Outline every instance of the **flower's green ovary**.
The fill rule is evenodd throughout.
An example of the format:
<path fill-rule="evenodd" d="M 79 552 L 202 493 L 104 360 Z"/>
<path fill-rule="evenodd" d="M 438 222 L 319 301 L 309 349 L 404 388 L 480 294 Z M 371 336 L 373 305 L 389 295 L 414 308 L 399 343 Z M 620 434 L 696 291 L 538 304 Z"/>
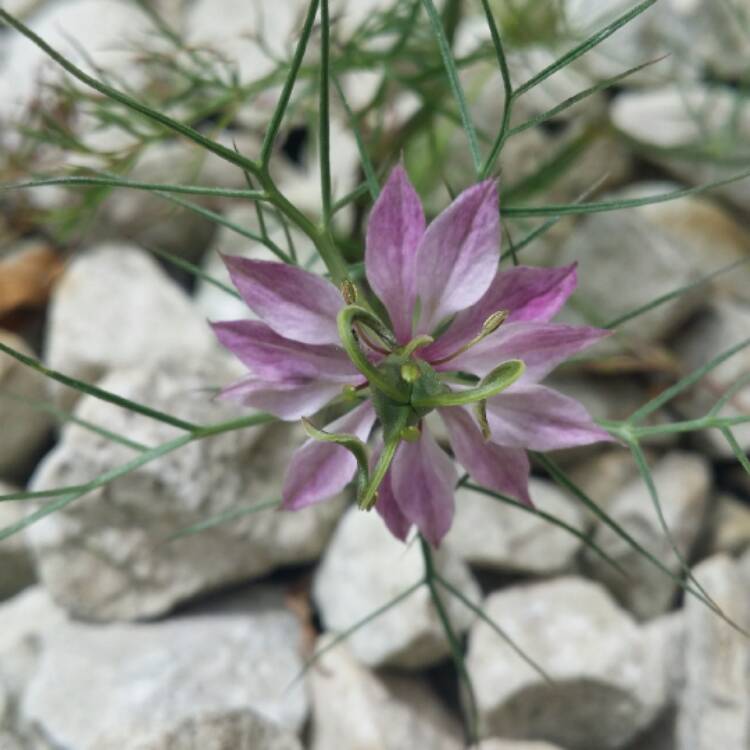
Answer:
<path fill-rule="evenodd" d="M 479 386 L 460 392 L 449 391 L 419 399 L 412 399 L 412 406 L 416 409 L 431 409 L 443 407 L 460 406 L 483 401 L 505 390 L 519 379 L 525 370 L 525 364 L 520 360 L 508 360 L 500 365 L 487 375 Z"/>

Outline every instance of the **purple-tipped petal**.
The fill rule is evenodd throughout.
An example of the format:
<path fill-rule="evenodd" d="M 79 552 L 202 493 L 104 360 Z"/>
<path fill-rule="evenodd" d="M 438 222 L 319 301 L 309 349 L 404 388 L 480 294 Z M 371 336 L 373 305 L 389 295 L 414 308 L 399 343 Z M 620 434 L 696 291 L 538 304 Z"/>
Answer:
<path fill-rule="evenodd" d="M 427 228 L 417 253 L 417 290 L 420 301 L 420 318 L 418 329 L 420 333 L 431 333 L 442 319 L 474 304 L 482 297 L 494 278 L 499 260 L 500 231 L 497 188 L 494 180 L 486 180 L 464 191 Z"/>
<path fill-rule="evenodd" d="M 504 447 L 485 440 L 472 416 L 463 407 L 441 408 L 440 413 L 448 429 L 450 442 L 457 459 L 476 482 L 486 487 L 530 505 L 533 505 L 528 492 L 528 485 L 530 466 L 527 453 L 523 449 Z"/>
<path fill-rule="evenodd" d="M 393 494 L 403 515 L 417 526 L 431 545 L 437 547 L 452 525 L 454 513 L 454 490 L 457 480 L 457 473 L 452 460 L 438 445 L 427 428 L 423 428 L 418 442 L 402 442 L 399 446 L 390 470 Z"/>
<path fill-rule="evenodd" d="M 390 468 L 379 486 L 375 508 L 392 534 L 401 541 L 405 541 L 411 529 L 413 524 L 402 512 L 393 493 Z M 381 451 L 377 451 L 373 458 L 373 466 L 378 458 Z"/>
<path fill-rule="evenodd" d="M 297 510 L 328 499 L 340 492 L 353 478 L 357 467 L 355 458 L 347 449 L 337 444 L 309 439 L 294 453 L 286 473 L 282 494 L 282 508 L 289 510 Z M 365 402 L 347 414 L 326 426 L 325 430 L 332 433 L 353 434 L 364 442 L 367 438 L 376 418 L 374 410 L 369 402 Z"/>
<path fill-rule="evenodd" d="M 342 348 L 329 345 L 316 346 L 292 340 L 279 335 L 262 321 L 239 320 L 213 323 L 212 327 L 220 343 L 234 354 L 260 379 L 268 380 L 300 378 L 330 380 L 345 382 L 359 381 L 362 377 L 350 361 Z"/>
<path fill-rule="evenodd" d="M 339 344 L 336 319 L 338 312 L 344 305 L 343 299 L 334 285 L 319 276 L 294 266 L 279 262 L 256 260 L 233 256 L 223 256 L 233 283 L 249 307 L 277 333 L 287 338 L 309 344 Z"/>
<path fill-rule="evenodd" d="M 520 321 L 548 322 L 555 316 L 575 289 L 577 282 L 576 263 L 567 266 L 552 268 L 521 266 L 497 273 L 490 287 L 475 305 L 457 314 L 447 331 L 432 345 L 422 350 L 422 356 L 429 360 L 436 360 L 451 354 L 479 333 L 483 324 L 492 314 L 502 310 L 510 312 L 505 324 Z"/>
<path fill-rule="evenodd" d="M 416 259 L 417 249 L 425 230 L 425 217 L 419 197 L 410 182 L 402 165 L 398 165 L 392 171 L 371 212 L 367 227 L 365 262 L 367 278 L 373 290 L 388 310 L 397 339 L 403 344 L 411 338 L 413 310 L 416 297 Z"/>
<path fill-rule="evenodd" d="M 440 368 L 462 370 L 483 377 L 504 361 L 517 358 L 522 360 L 526 368 L 521 382 L 528 383 L 538 382 L 562 362 L 610 334 L 608 331 L 592 327 L 550 323 L 522 322 L 503 324 L 499 330 Z"/>
<path fill-rule="evenodd" d="M 220 393 L 220 398 L 230 400 L 268 412 L 286 421 L 294 421 L 304 416 L 310 416 L 342 392 L 341 382 L 295 378 L 271 381 L 252 378 L 248 378 L 226 388 Z"/>
<path fill-rule="evenodd" d="M 539 385 L 516 385 L 487 401 L 487 417 L 493 441 L 503 446 L 522 447 L 539 451 L 546 451 L 613 440 L 607 432 L 595 424 L 581 403 L 552 389 Z"/>

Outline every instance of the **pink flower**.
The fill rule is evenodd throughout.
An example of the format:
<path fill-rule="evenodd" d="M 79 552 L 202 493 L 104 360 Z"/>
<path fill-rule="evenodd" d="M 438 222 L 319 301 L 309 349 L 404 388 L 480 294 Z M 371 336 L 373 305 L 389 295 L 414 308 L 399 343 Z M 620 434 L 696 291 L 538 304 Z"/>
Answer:
<path fill-rule="evenodd" d="M 401 165 L 393 171 L 371 213 L 367 229 L 365 264 L 368 284 L 389 315 L 389 326 L 363 305 L 347 303 L 335 285 L 304 270 L 281 263 L 225 257 L 233 282 L 248 305 L 263 321 L 233 321 L 213 324 L 219 340 L 249 368 L 253 375 L 225 390 L 224 395 L 291 421 L 310 416 L 335 399 L 356 406 L 320 431 L 305 423 L 313 437 L 297 450 L 288 469 L 283 490 L 283 508 L 294 510 L 328 499 L 343 489 L 357 475 L 361 506 L 374 505 L 395 537 L 405 539 L 413 524 L 436 547 L 452 525 L 457 474 L 454 461 L 437 443 L 422 418 L 435 409 L 445 423 L 454 455 L 476 482 L 529 504 L 527 449 L 545 451 L 609 440 L 580 403 L 539 383 L 556 365 L 604 337 L 606 330 L 550 322 L 576 287 L 576 266 L 546 269 L 521 266 L 498 272 L 500 233 L 497 190 L 494 181 L 484 181 L 462 192 L 428 227 L 417 195 Z M 382 428 L 374 460 L 368 461 L 364 445 L 377 421 Z"/>

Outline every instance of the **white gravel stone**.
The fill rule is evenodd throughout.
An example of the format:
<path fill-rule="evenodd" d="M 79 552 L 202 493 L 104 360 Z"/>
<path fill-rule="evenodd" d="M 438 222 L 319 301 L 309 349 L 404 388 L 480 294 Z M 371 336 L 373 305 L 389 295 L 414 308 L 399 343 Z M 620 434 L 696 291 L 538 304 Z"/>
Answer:
<path fill-rule="evenodd" d="M 738 148 L 750 138 L 750 109 L 746 106 L 739 106 L 735 93 L 727 87 L 692 84 L 683 86 L 676 85 L 621 95 L 614 102 L 611 109 L 612 122 L 624 135 L 645 147 L 647 157 L 678 177 L 696 185 L 729 178 L 738 174 L 742 170 L 732 160 L 695 158 L 694 149 L 704 147 L 705 133 L 709 134 L 709 142 L 719 134 L 733 133 Z M 745 211 L 750 207 L 750 182 L 745 180 L 715 188 L 714 193 Z M 682 148 L 683 156 L 678 153 Z"/>
<path fill-rule="evenodd" d="M 676 452 L 669 454 L 653 467 L 652 474 L 666 524 L 677 547 L 684 559 L 688 557 L 700 531 L 707 511 L 711 482 L 708 462 L 701 455 Z M 660 570 L 607 526 L 600 524 L 594 536 L 594 541 L 629 573 L 629 578 L 625 579 L 619 572 L 600 558 L 587 551 L 587 560 L 595 577 L 605 582 L 624 604 L 640 618 L 649 618 L 665 612 L 669 607 L 677 590 L 677 582 Z M 608 509 L 609 515 L 644 548 L 676 575 L 681 567 L 663 530 L 646 484 L 639 476 L 623 488 L 612 501 Z"/>
<path fill-rule="evenodd" d="M 7 598 L 35 582 L 36 576 L 33 560 L 22 533 L 17 533 L 10 537 L 0 541 L 0 600 Z M 23 501 L 9 501 L 0 503 L 0 529 L 8 527 L 22 520 L 28 511 L 24 508 Z M 0 495 L 16 492 L 17 488 L 0 481 Z"/>
<path fill-rule="evenodd" d="M 147 35 L 153 32 L 153 27 L 147 15 L 134 4 L 115 0 L 59 0 L 44 5 L 29 21 L 30 27 L 49 44 L 90 74 L 96 74 L 90 63 L 106 71 L 115 72 L 131 86 L 138 86 L 144 82 L 142 69 L 133 64 L 138 55 L 137 47 L 148 39 Z M 8 45 L 5 64 L 0 75 L 0 120 L 17 118 L 39 93 L 42 81 L 60 80 L 60 68 L 40 49 L 29 40 L 14 31 L 4 43 Z M 108 22 L 100 23 L 104 17 Z"/>
<path fill-rule="evenodd" d="M 277 499 L 291 452 L 303 438 L 301 427 L 282 425 L 234 431 L 190 443 L 131 472 L 30 527 L 28 531 L 42 581 L 65 608 L 81 617 L 97 620 L 134 619 L 158 615 L 196 594 L 267 573 L 281 565 L 312 561 L 319 555 L 342 509 L 340 499 L 294 513 L 267 510 L 237 517 L 198 534 L 167 542 L 171 534 L 216 516 Z M 201 361 L 185 358 L 178 364 L 149 366 L 116 372 L 100 383 L 107 390 L 198 424 L 212 424 L 242 416 L 236 406 L 213 400 L 210 389 L 237 379 L 237 369 L 222 360 Z M 133 459 L 137 452 L 72 424 L 64 432 L 60 444 L 45 459 L 32 480 L 33 489 L 42 489 L 86 482 Z M 158 446 L 183 434 L 181 430 L 86 396 L 75 411 L 78 416 L 147 446 Z"/>
<path fill-rule="evenodd" d="M 190 737 L 192 724 L 210 734 L 206 724 L 224 719 L 232 720 L 249 710 L 294 733 L 301 729 L 309 707 L 302 685 L 287 689 L 302 665 L 295 648 L 300 635 L 297 621 L 284 607 L 281 593 L 271 590 L 250 589 L 226 608 L 216 606 L 161 622 L 142 624 L 115 624 L 104 626 L 68 623 L 47 634 L 39 668 L 25 695 L 23 714 L 57 745 L 76 750 L 98 750 L 102 747 L 151 748 L 194 747 L 183 740 L 168 742 L 175 736 Z"/>
<path fill-rule="evenodd" d="M 723 211 L 707 200 L 692 198 L 616 212 L 594 214 L 582 220 L 561 250 L 556 263 L 580 262 L 581 270 L 576 296 L 585 309 L 594 309 L 602 322 L 609 322 L 656 299 L 745 257 L 750 244 L 750 236 Z M 667 336 L 705 304 L 713 287 L 701 286 L 651 310 L 624 324 L 620 329 L 641 340 L 654 341 Z M 612 199 L 634 199 L 671 192 L 680 188 L 675 183 L 637 183 L 608 197 Z M 750 268 L 745 266 L 719 277 L 715 283 L 747 296 L 750 285 Z M 610 294 L 612 278 L 618 278 L 618 294 Z"/>
<path fill-rule="evenodd" d="M 47 382 L 44 377 L 19 362 L 4 352 L 0 352 L 0 445 L 0 477 L 21 481 L 32 467 L 51 431 L 52 419 L 50 415 L 31 406 L 46 400 Z M 6 331 L 0 331 L 0 342 L 28 356 L 34 355 L 22 339 Z"/>
<path fill-rule="evenodd" d="M 424 682 L 416 678 L 371 672 L 359 664 L 343 643 L 328 650 L 309 671 L 309 683 L 312 705 L 312 750 L 331 750 L 336 747 L 351 750 L 404 750 L 408 748 L 429 748 L 433 750 L 458 750 L 463 746 L 460 727 L 455 719 L 449 715 Z M 331 636 L 323 636 L 318 643 L 318 649 L 322 649 L 331 643 Z"/>
<path fill-rule="evenodd" d="M 302 746 L 295 735 L 264 719 L 250 710 L 245 709 L 216 715 L 209 715 L 187 720 L 174 729 L 154 739 L 123 745 L 123 738 L 97 746 L 97 750 L 302 750 Z"/>
<path fill-rule="evenodd" d="M 352 508 L 345 514 L 334 535 L 315 576 L 313 594 L 326 629 L 333 632 L 344 631 L 400 595 L 424 576 L 425 568 L 419 544 L 415 542 L 406 546 L 390 534 L 379 516 Z M 426 586 L 421 586 L 407 598 L 349 636 L 348 643 L 355 657 L 368 666 L 390 665 L 408 668 L 419 668 L 435 663 L 449 654 L 448 641 Z M 445 545 L 433 555 L 438 572 L 472 602 L 480 604 L 480 591 L 465 563 Z M 455 632 L 462 633 L 469 627 L 475 616 L 461 603 L 442 589 L 442 598 Z"/>
<path fill-rule="evenodd" d="M 481 750 L 563 750 L 558 746 L 545 742 L 510 740 L 494 738 L 482 741 Z"/>
<path fill-rule="evenodd" d="M 680 750 L 714 750 L 718 748 L 745 748 L 750 746 L 750 645 L 746 636 L 732 628 L 702 602 L 690 596 L 685 603 L 686 624 L 685 661 L 685 685 L 680 702 L 677 726 L 678 745 Z M 750 629 L 750 604 L 747 597 L 748 581 L 743 579 L 738 566 L 725 556 L 715 556 L 703 562 L 694 569 L 694 574 L 718 605 L 730 619 L 742 628 Z"/>
<path fill-rule="evenodd" d="M 750 547 L 750 504 L 741 500 L 733 495 L 723 493 L 716 497 L 714 516 L 711 520 L 711 529 L 709 543 L 710 554 L 717 554 L 724 553 L 731 554 L 739 554 Z"/>
<path fill-rule="evenodd" d="M 709 310 L 692 322 L 673 343 L 674 349 L 687 373 L 707 364 L 713 359 L 746 339 L 750 330 L 750 305 L 716 297 L 710 302 Z M 691 391 L 675 401 L 675 406 L 688 418 L 702 417 L 713 407 L 721 395 L 750 374 L 750 347 L 745 347 L 707 374 Z M 730 417 L 746 416 L 750 408 L 750 382 L 736 390 L 734 395 L 718 413 L 719 416 Z M 729 444 L 718 430 L 708 430 L 700 434 L 700 438 L 712 455 L 733 460 L 734 454 Z M 750 423 L 733 426 L 731 431 L 744 451 L 750 450 Z"/>
<path fill-rule="evenodd" d="M 456 514 L 453 525 L 446 539 L 451 548 L 470 564 L 510 572 L 540 574 L 559 572 L 570 566 L 581 545 L 581 541 L 576 536 L 544 519 L 470 489 L 461 487 L 456 494 Z M 530 493 L 536 507 L 578 530 L 584 529 L 581 515 L 569 497 L 552 483 L 537 479 L 530 479 Z"/>
<path fill-rule="evenodd" d="M 161 269 L 147 253 L 135 246 L 123 243 L 105 243 L 75 258 L 55 289 L 50 308 L 45 359 L 48 365 L 70 376 L 86 381 L 95 381 L 111 370 L 171 359 L 178 361 L 191 356 L 208 356 L 219 348 L 206 321 L 187 296 Z M 76 391 L 54 383 L 54 394 L 69 406 L 75 400 Z"/>
<path fill-rule="evenodd" d="M 487 734 L 522 739 L 536 739 L 556 743 L 569 750 L 605 750 L 623 747 L 658 716 L 668 700 L 669 686 L 664 655 L 654 648 L 628 614 L 620 609 L 600 585 L 570 577 L 537 584 L 523 584 L 492 594 L 485 603 L 485 612 L 552 680 L 551 684 L 526 662 L 486 623 L 478 620 L 470 634 L 467 665 L 474 682 L 481 717 Z"/>

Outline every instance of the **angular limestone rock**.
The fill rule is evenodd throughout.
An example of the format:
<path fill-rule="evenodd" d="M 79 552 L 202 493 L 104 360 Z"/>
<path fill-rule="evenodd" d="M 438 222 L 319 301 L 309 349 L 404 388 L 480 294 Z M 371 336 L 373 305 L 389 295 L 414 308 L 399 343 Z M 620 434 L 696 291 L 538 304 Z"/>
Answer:
<path fill-rule="evenodd" d="M 340 499 L 297 512 L 280 512 L 269 505 L 280 497 L 281 484 L 291 453 L 304 437 L 301 427 L 279 424 L 263 428 L 245 428 L 193 441 L 126 474 L 30 527 L 28 532 L 42 581 L 62 606 L 79 617 L 96 620 L 126 620 L 157 616 L 194 595 L 262 575 L 282 565 L 312 561 L 320 554 L 341 511 Z M 184 358 L 179 364 L 146 366 L 113 374 L 101 383 L 103 388 L 196 424 L 206 425 L 239 418 L 244 412 L 235 405 L 214 400 L 211 390 L 237 379 L 237 370 L 221 359 L 206 361 Z M 83 483 L 134 459 L 139 451 L 70 424 L 56 449 L 46 457 L 32 480 L 33 489 L 44 489 Z M 78 416 L 144 446 L 156 447 L 185 434 L 182 430 L 86 396 L 75 410 Z M 170 541 L 171 535 L 207 520 L 229 515 L 225 522 L 196 534 Z M 266 503 L 262 511 L 242 514 L 242 510 Z"/>
<path fill-rule="evenodd" d="M 302 665 L 296 650 L 300 630 L 292 614 L 283 608 L 282 594 L 273 590 L 250 589 L 225 607 L 215 603 L 210 611 L 198 611 L 164 621 L 145 624 L 90 625 L 70 622 L 45 635 L 41 663 L 26 693 L 23 710 L 27 721 L 34 724 L 57 745 L 76 750 L 98 750 L 103 747 L 150 748 L 192 747 L 185 742 L 195 732 L 211 738 L 210 726 L 214 724 L 218 732 L 225 721 L 241 733 L 243 724 L 234 724 L 239 712 L 252 711 L 267 720 L 294 733 L 300 730 L 309 709 L 303 687 L 287 688 Z"/>
<path fill-rule="evenodd" d="M 316 574 L 313 593 L 326 629 L 336 633 L 344 631 L 400 595 L 424 576 L 425 570 L 419 544 L 415 542 L 406 546 L 391 535 L 378 515 L 352 508 L 345 514 L 334 535 Z M 426 586 L 421 586 L 408 597 L 350 635 L 348 642 L 355 659 L 369 666 L 389 665 L 416 668 L 435 663 L 449 654 L 448 641 Z M 436 566 L 440 574 L 474 603 L 480 603 L 479 589 L 465 563 L 445 545 L 434 554 Z M 443 590 L 441 594 L 454 629 L 459 633 L 466 631 L 475 616 L 460 602 Z"/>
<path fill-rule="evenodd" d="M 620 609 L 602 587 L 579 578 L 567 577 L 542 583 L 519 585 L 493 594 L 485 601 L 485 612 L 509 638 L 545 671 L 551 683 L 525 661 L 485 622 L 478 620 L 471 630 L 467 663 L 474 682 L 481 717 L 487 734 L 511 738 L 547 740 L 570 750 L 607 750 L 622 747 L 655 720 L 666 704 L 670 689 L 666 656 L 655 649 L 627 613 Z"/>
<path fill-rule="evenodd" d="M 433 750 L 458 750 L 462 747 L 461 732 L 456 720 L 448 714 L 424 682 L 416 678 L 371 672 L 356 661 L 344 643 L 332 648 L 321 657 L 308 673 L 312 705 L 312 750 L 328 750 L 334 748 L 346 748 L 350 750 L 401 750 L 405 748 L 429 748 Z M 331 644 L 331 636 L 323 636 L 318 643 L 318 650 Z"/>
<path fill-rule="evenodd" d="M 699 454 L 675 452 L 669 454 L 653 467 L 652 474 L 665 522 L 677 547 L 684 559 L 688 557 L 700 531 L 707 511 L 711 482 L 709 463 Z M 668 609 L 679 585 L 610 528 L 600 523 L 593 540 L 630 574 L 627 579 L 602 559 L 587 551 L 586 558 L 595 577 L 605 582 L 624 604 L 639 617 L 646 619 L 663 613 Z M 619 492 L 611 502 L 608 511 L 613 520 L 627 531 L 638 543 L 670 569 L 674 574 L 678 574 L 681 566 L 662 528 L 648 488 L 642 478 L 634 479 Z"/>
<path fill-rule="evenodd" d="M 456 514 L 453 525 L 446 539 L 451 548 L 469 563 L 484 567 L 511 572 L 542 574 L 562 571 L 571 564 L 581 545 L 581 541 L 576 536 L 540 517 L 468 488 L 460 488 L 456 494 Z M 583 526 L 581 515 L 569 497 L 552 483 L 532 478 L 530 485 L 530 494 L 537 508 L 580 530 Z"/>

